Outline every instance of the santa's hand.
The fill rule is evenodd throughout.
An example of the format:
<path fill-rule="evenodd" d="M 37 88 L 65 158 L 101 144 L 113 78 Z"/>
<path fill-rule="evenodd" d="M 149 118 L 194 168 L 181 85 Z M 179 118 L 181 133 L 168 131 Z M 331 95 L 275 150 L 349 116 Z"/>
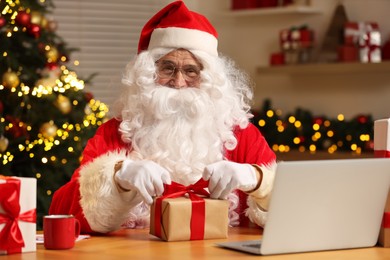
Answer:
<path fill-rule="evenodd" d="M 226 199 L 229 193 L 236 189 L 239 189 L 245 192 L 253 190 L 257 186 L 258 182 L 257 172 L 252 165 L 248 164 L 241 164 L 233 162 L 227 161 L 221 161 L 209 165 L 205 167 L 203 174 L 203 179 L 209 180 L 209 187 L 210 197 L 213 198 Z"/>
<path fill-rule="evenodd" d="M 159 165 L 152 161 L 148 161 L 146 160 L 140 161 L 124 160 L 121 169 L 116 172 L 114 179 L 121 188 L 128 191 L 133 190 L 138 192 L 146 203 L 152 204 L 153 200 L 152 196 L 157 196 L 162 194 L 164 190 L 163 183 L 171 184 L 171 179 L 168 171 Z"/>

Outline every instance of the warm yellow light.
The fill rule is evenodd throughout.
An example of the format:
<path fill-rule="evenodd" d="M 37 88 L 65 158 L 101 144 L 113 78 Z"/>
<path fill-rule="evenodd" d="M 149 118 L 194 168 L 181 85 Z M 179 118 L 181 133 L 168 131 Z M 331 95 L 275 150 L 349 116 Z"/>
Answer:
<path fill-rule="evenodd" d="M 326 120 L 325 122 L 324 120 L 324 125 L 325 127 L 329 127 L 331 124 L 332 123 L 328 120 Z"/>
<path fill-rule="evenodd" d="M 340 121 L 344 121 L 345 118 L 343 114 L 339 114 L 337 117 L 338 120 Z"/>
<path fill-rule="evenodd" d="M 329 137 L 333 137 L 334 136 L 334 132 L 331 130 L 330 129 L 327 133 L 328 138 Z"/>
<path fill-rule="evenodd" d="M 302 124 L 301 123 L 301 122 L 297 120 L 298 121 L 295 121 L 294 125 L 296 128 L 300 128 Z"/>
<path fill-rule="evenodd" d="M 260 127 L 264 127 L 266 123 L 266 121 L 262 119 L 261 118 L 258 122 L 258 124 Z"/>
<path fill-rule="evenodd" d="M 363 141 L 370 141 L 370 137 L 369 134 L 363 134 L 361 135 L 360 136 L 360 140 Z"/>
<path fill-rule="evenodd" d="M 268 110 L 266 113 L 267 116 L 271 118 L 272 117 L 274 116 L 274 112 L 272 110 Z"/>
<path fill-rule="evenodd" d="M 314 132 L 316 133 L 312 136 L 312 140 L 315 141 L 316 141 L 321 138 L 321 133 L 319 132 Z"/>
<path fill-rule="evenodd" d="M 294 144 L 299 144 L 301 141 L 299 137 L 295 137 L 293 140 Z"/>
<path fill-rule="evenodd" d="M 316 123 L 315 124 L 314 123 L 312 127 L 314 131 L 318 131 L 320 129 L 320 125 Z"/>
<path fill-rule="evenodd" d="M 289 123 L 293 124 L 296 120 L 297 119 L 293 116 L 290 116 L 288 119 Z"/>

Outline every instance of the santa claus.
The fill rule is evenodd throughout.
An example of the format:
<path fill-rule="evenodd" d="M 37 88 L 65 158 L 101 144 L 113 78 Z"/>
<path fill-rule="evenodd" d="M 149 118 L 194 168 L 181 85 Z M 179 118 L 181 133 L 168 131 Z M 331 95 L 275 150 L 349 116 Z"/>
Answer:
<path fill-rule="evenodd" d="M 247 224 L 248 220 L 261 226 L 265 223 L 268 204 L 273 182 L 276 163 L 274 154 L 257 128 L 250 123 L 250 102 L 252 98 L 252 90 L 247 76 L 234 66 L 232 61 L 217 52 L 217 32 L 205 17 L 188 9 L 182 1 L 175 1 L 159 11 L 144 27 L 141 33 L 138 54 L 127 66 L 123 79 L 125 90 L 114 109 L 115 117 L 102 125 L 86 145 L 80 167 L 75 172 L 71 180 L 54 194 L 50 210 L 50 214 L 72 214 L 78 218 L 84 233 L 98 232 L 105 233 L 122 228 L 139 228 L 149 226 L 149 208 L 154 196 L 163 194 L 165 184 L 170 184 L 172 180 L 187 186 L 202 178 L 209 181 L 210 198 L 230 200 L 230 226 Z"/>

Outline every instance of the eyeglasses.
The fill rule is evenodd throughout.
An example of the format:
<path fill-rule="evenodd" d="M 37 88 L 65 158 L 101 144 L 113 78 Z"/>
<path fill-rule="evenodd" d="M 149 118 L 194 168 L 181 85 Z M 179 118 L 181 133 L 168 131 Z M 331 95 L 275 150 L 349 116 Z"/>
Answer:
<path fill-rule="evenodd" d="M 170 79 L 176 76 L 176 74 L 180 71 L 184 79 L 189 82 L 194 82 L 198 80 L 199 80 L 200 76 L 201 68 L 200 68 L 196 65 L 184 65 L 183 67 L 179 68 L 175 67 L 175 65 L 170 62 L 158 61 L 156 62 L 157 68 L 157 73 L 160 79 Z"/>

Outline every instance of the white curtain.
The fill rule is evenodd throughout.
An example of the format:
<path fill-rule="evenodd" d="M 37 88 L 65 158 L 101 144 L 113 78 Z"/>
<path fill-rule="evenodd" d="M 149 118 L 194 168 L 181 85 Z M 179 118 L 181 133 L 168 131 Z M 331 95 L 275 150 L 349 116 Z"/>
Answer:
<path fill-rule="evenodd" d="M 165 5 L 167 1 L 149 0 L 53 0 L 55 7 L 51 15 L 58 25 L 57 33 L 61 36 L 70 47 L 78 48 L 79 50 L 71 54 L 71 61 L 66 65 L 76 72 L 80 78 L 84 79 L 96 72 L 97 76 L 93 78 L 92 83 L 86 86 L 86 90 L 91 92 L 95 98 L 111 106 L 119 94 L 121 87 L 121 79 L 124 68 L 128 61 L 136 54 L 137 50 L 139 35 L 142 28 L 149 18 Z M 81 63 L 77 66 L 73 65 L 76 60 Z"/>

